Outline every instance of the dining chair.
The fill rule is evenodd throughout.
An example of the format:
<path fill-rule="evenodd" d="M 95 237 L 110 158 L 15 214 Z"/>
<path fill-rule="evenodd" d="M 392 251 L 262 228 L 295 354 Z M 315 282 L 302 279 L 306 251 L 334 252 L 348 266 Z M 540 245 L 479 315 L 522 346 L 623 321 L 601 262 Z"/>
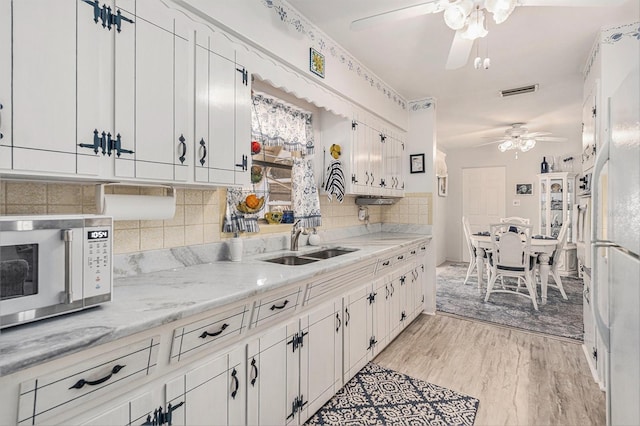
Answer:
<path fill-rule="evenodd" d="M 500 218 L 500 223 L 517 223 L 525 225 L 529 225 L 530 224 L 530 220 L 529 218 L 517 217 L 508 217 L 504 218 Z"/>
<path fill-rule="evenodd" d="M 471 232 L 468 218 L 464 216 L 462 218 L 463 229 L 470 260 L 469 261 L 469 265 L 465 279 L 463 284 L 465 285 L 473 271 L 477 267 L 476 254 L 476 249 L 473 245 L 471 241 Z"/>
<path fill-rule="evenodd" d="M 563 250 L 568 234 L 568 230 L 570 223 L 568 219 L 562 226 L 558 235 L 558 242 L 554 251 L 549 259 L 550 271 L 549 275 L 553 278 L 555 284 L 548 283 L 546 287 L 554 287 L 558 289 L 562 295 L 563 299 L 568 300 L 568 298 L 565 292 L 559 272 L 560 256 Z M 534 272 L 534 280 L 539 274 L 540 265 L 538 263 Z M 537 279 L 533 281 L 537 283 Z"/>
<path fill-rule="evenodd" d="M 535 260 L 532 256 L 531 247 L 531 240 L 532 226 L 509 222 L 490 225 L 490 231 L 492 250 L 489 254 L 489 262 L 491 266 L 491 273 L 484 302 L 488 302 L 492 293 L 509 293 L 529 298 L 532 302 L 535 310 L 538 310 L 536 290 L 533 279 L 533 271 L 535 264 Z M 518 287 L 512 287 L 505 285 L 494 289 L 497 277 L 510 277 L 518 279 L 522 278 L 528 291 L 528 295 L 520 292 Z"/>

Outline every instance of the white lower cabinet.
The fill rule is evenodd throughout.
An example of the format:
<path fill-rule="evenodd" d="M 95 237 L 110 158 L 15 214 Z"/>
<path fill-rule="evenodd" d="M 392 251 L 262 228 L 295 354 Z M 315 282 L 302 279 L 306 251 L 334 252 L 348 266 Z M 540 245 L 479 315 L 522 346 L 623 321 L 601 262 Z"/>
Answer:
<path fill-rule="evenodd" d="M 133 397 L 128 401 L 118 404 L 91 418 L 87 421 L 82 423 L 82 426 L 128 425 L 136 425 L 151 424 L 153 403 L 151 393 L 145 393 L 141 395 Z"/>
<path fill-rule="evenodd" d="M 293 364 L 298 365 L 294 362 L 293 342 L 299 330 L 298 320 L 290 323 L 276 327 L 260 337 L 248 343 L 247 372 L 248 379 L 247 390 L 247 423 L 251 425 L 283 425 L 289 422 L 287 418 L 292 411 L 293 394 L 297 393 L 297 387 L 295 381 L 297 377 Z"/>
<path fill-rule="evenodd" d="M 357 372 L 365 366 L 370 357 L 370 339 L 372 335 L 373 323 L 372 306 L 369 302 L 369 297 L 371 293 L 371 284 L 367 284 L 352 291 L 344 297 L 343 301 L 344 307 L 344 326 L 343 330 L 344 334 L 343 340 L 344 344 L 343 365 L 344 383 L 351 379 Z"/>
<path fill-rule="evenodd" d="M 300 348 L 300 400 L 303 406 L 300 415 L 300 425 L 312 415 L 330 399 L 342 387 L 342 355 L 343 351 L 342 326 L 342 299 L 338 298 L 325 304 L 319 308 L 301 318 L 301 330 L 304 335 L 303 344 Z"/>
<path fill-rule="evenodd" d="M 245 350 L 243 346 L 228 353 L 211 360 L 199 363 L 184 374 L 166 382 L 166 404 L 164 410 L 166 423 L 174 425 L 245 425 L 246 380 L 245 369 Z M 165 424 L 159 421 L 152 424 Z"/>
<path fill-rule="evenodd" d="M 248 344 L 247 370 L 248 380 L 247 409 L 247 423 L 251 425 L 270 425 L 301 424 L 335 394 L 342 384 L 342 334 L 341 299 L 336 299 L 291 322 L 277 327 Z"/>
<path fill-rule="evenodd" d="M 391 342 L 422 310 L 425 289 L 424 258 L 411 252 L 404 258 L 401 251 L 392 257 L 397 261 L 376 274 L 370 269 L 356 280 L 345 282 L 344 277 L 336 277 L 335 281 L 348 288 L 341 291 L 332 282 L 322 281 L 334 294 L 318 292 L 314 303 L 299 304 L 304 286 L 269 292 L 236 308 L 222 307 L 200 317 L 158 327 L 143 339 L 128 339 L 114 343 L 98 352 L 96 348 L 19 373 L 0 387 L 0 397 L 18 409 L 12 413 L 0 411 L 0 424 L 167 425 L 301 425 L 336 394 L 340 388 Z M 259 316 L 262 310 L 284 312 L 274 316 Z M 255 318 L 250 327 L 244 326 L 249 316 Z M 211 343 L 201 344 L 202 337 L 212 338 Z M 318 284 L 309 282 L 307 292 Z M 381 266 L 391 257 L 378 262 Z"/>

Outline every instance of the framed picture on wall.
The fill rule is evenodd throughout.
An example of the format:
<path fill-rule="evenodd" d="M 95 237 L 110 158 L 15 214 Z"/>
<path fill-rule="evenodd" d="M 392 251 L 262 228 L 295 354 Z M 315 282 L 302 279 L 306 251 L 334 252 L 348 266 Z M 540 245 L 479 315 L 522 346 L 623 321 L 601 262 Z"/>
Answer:
<path fill-rule="evenodd" d="M 448 194 L 448 176 L 444 175 L 445 176 L 438 176 L 438 195 L 442 197 L 446 197 Z"/>
<path fill-rule="evenodd" d="M 520 196 L 521 195 L 533 195 L 533 183 L 519 183 L 515 185 L 515 194 Z"/>
<path fill-rule="evenodd" d="M 325 76 L 325 57 L 318 51 L 313 48 L 310 48 L 310 71 L 322 78 L 326 77 Z"/>
<path fill-rule="evenodd" d="M 410 173 L 425 173 L 425 154 L 413 154 L 415 155 L 410 155 Z"/>

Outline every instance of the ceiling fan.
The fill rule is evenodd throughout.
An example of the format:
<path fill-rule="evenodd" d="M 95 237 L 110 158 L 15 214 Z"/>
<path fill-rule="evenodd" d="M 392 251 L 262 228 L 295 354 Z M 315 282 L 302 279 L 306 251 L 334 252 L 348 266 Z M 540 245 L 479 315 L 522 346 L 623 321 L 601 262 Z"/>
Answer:
<path fill-rule="evenodd" d="M 570 7 L 617 6 L 626 0 L 432 0 L 358 19 L 352 22 L 350 26 L 351 30 L 361 30 L 373 27 L 379 24 L 434 13 L 444 12 L 443 17 L 448 27 L 456 31 L 445 68 L 451 70 L 461 68 L 467 63 L 475 39 L 488 35 L 485 25 L 485 12 L 491 13 L 496 24 L 504 22 L 517 6 L 561 6 Z"/>
<path fill-rule="evenodd" d="M 533 148 L 538 141 L 543 142 L 562 142 L 567 140 L 567 138 L 561 137 L 552 137 L 550 132 L 529 132 L 527 128 L 523 127 L 525 123 L 512 123 L 509 128 L 505 130 L 504 137 L 478 146 L 482 146 L 492 144 L 499 144 L 498 148 L 501 152 L 505 152 L 509 150 L 516 150 L 516 156 L 518 150 L 522 152 L 526 152 Z"/>

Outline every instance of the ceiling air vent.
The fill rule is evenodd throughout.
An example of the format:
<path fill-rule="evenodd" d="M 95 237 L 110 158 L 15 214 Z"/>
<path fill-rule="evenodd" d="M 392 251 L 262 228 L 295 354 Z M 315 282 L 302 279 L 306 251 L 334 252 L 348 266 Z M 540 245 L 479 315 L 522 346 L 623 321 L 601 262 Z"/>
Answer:
<path fill-rule="evenodd" d="M 536 92 L 538 89 L 539 84 L 535 84 L 533 85 L 516 88 L 503 90 L 500 93 L 502 97 L 504 97 L 523 94 Z"/>

